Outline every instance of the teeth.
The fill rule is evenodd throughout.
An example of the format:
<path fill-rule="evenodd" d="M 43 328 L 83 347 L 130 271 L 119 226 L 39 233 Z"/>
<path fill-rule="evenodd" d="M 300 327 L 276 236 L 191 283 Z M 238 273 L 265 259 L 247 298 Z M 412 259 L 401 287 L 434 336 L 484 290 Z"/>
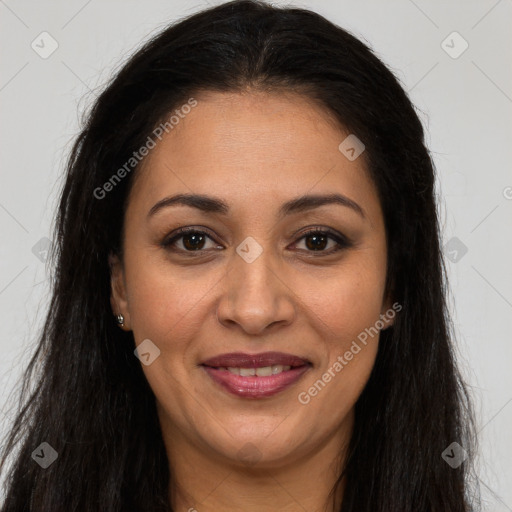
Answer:
<path fill-rule="evenodd" d="M 263 377 L 264 376 L 271 376 L 272 374 L 272 367 L 270 366 L 268 366 L 266 367 L 257 368 L 256 371 L 256 375 L 259 376 Z"/>
<path fill-rule="evenodd" d="M 249 368 L 227 367 L 229 368 L 222 367 L 218 369 L 222 370 L 226 370 L 233 374 L 243 376 L 257 376 L 262 377 L 269 376 L 281 373 L 281 372 L 290 370 L 291 367 L 288 365 L 274 365 L 270 366 L 257 368 Z"/>

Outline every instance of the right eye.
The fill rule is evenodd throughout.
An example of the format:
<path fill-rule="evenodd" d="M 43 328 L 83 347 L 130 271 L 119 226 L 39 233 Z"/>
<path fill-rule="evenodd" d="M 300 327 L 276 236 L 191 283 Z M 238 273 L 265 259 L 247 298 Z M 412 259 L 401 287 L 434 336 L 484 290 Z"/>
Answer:
<path fill-rule="evenodd" d="M 177 252 L 197 252 L 209 250 L 205 245 L 208 239 L 215 243 L 211 236 L 204 231 L 192 228 L 181 228 L 170 237 L 164 240 L 161 245 L 165 248 Z M 215 247 L 219 248 L 218 243 Z"/>

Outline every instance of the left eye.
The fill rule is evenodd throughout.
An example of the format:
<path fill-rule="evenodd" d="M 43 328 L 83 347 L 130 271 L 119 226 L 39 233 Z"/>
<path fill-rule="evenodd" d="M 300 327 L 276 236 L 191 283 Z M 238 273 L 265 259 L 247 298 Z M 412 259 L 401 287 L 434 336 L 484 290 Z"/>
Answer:
<path fill-rule="evenodd" d="M 311 231 L 303 235 L 299 240 L 304 240 L 304 244 L 308 252 L 326 252 L 328 253 L 335 252 L 341 248 L 348 245 L 344 240 L 328 231 L 322 230 L 314 230 L 316 231 Z M 329 246 L 329 242 L 331 242 L 331 246 Z"/>

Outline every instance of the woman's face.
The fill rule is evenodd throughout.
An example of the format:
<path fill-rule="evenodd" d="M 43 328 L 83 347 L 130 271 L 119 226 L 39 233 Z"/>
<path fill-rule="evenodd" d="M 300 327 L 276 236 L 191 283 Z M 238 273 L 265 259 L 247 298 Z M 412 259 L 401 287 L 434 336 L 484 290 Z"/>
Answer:
<path fill-rule="evenodd" d="M 211 93 L 196 97 L 197 105 L 151 150 L 132 188 L 125 217 L 123 262 L 113 259 L 113 309 L 125 316 L 124 328 L 132 331 L 140 351 L 143 371 L 157 399 L 158 410 L 168 451 L 177 455 L 185 450 L 234 464 L 259 463 L 263 468 L 293 462 L 316 452 L 328 442 L 342 443 L 349 437 L 353 419 L 353 408 L 367 381 L 377 354 L 378 336 L 366 336 L 367 344 L 361 343 L 365 330 L 375 325 L 390 306 L 384 296 L 386 272 L 386 236 L 377 192 L 358 153 L 350 150 L 350 139 L 338 148 L 347 136 L 318 105 L 296 94 L 270 94 L 252 92 L 243 94 Z M 169 199 L 179 195 L 202 197 L 179 202 Z M 176 234 L 179 228 L 193 229 L 194 233 Z M 306 235 L 313 228 L 329 234 Z M 338 194 L 336 202 L 321 199 Z"/>

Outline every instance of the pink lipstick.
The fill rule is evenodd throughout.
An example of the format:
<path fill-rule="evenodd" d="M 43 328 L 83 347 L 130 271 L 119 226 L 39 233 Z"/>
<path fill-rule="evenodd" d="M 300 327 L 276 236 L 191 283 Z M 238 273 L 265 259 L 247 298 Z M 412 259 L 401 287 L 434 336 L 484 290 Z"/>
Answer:
<path fill-rule="evenodd" d="M 218 384 L 227 391 L 235 395 L 246 398 L 262 398 L 274 395 L 294 384 L 311 367 L 311 363 L 307 360 L 294 355 L 277 352 L 267 352 L 259 354 L 229 353 L 213 357 L 203 362 L 202 366 L 208 375 Z"/>

